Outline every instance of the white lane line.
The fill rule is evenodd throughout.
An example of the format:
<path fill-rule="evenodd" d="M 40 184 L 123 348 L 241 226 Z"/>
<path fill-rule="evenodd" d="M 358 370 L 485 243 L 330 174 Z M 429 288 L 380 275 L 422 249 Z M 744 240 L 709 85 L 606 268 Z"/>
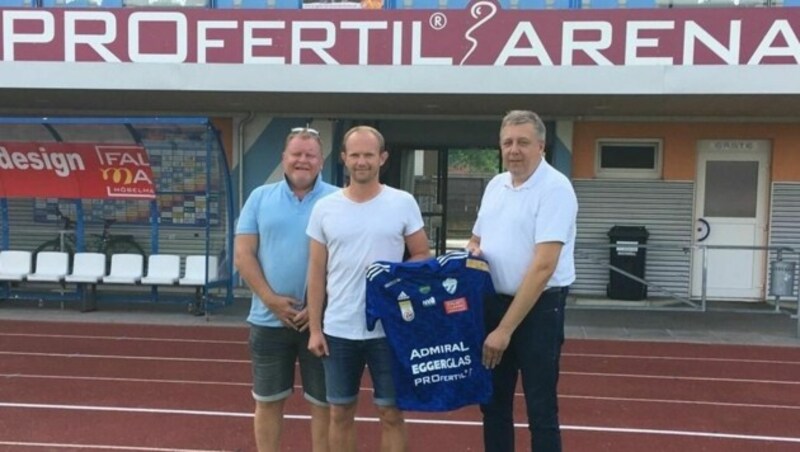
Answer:
<path fill-rule="evenodd" d="M 696 357 L 674 356 L 631 355 L 617 354 L 571 353 L 573 352 L 562 352 L 561 356 L 595 358 L 620 359 L 651 360 L 684 361 L 719 362 L 763 364 L 800 365 L 800 361 L 774 360 L 752 359 L 730 358 Z"/>
<path fill-rule="evenodd" d="M 774 380 L 743 379 L 714 377 L 700 377 L 688 376 L 666 375 L 627 374 L 611 373 L 577 372 L 567 371 L 560 371 L 561 376 L 567 375 L 597 377 L 627 378 L 638 379 L 650 379 L 667 380 L 690 381 L 725 382 L 731 383 L 762 384 L 789 385 L 800 385 L 800 381 Z"/>
<path fill-rule="evenodd" d="M 696 400 L 663 399 L 621 397 L 610 397 L 568 394 L 559 394 L 559 398 L 568 399 L 591 400 L 618 402 L 647 403 L 676 404 L 718 406 L 742 408 L 765 409 L 800 410 L 800 406 L 786 405 L 740 403 Z M 249 387 L 253 385 L 249 382 L 228 382 L 212 381 L 152 379 L 108 377 L 97 377 L 54 375 L 22 374 L 0 374 L 0 378 L 72 380 L 88 381 L 148 383 L 169 384 L 211 385 L 243 387 Z M 361 391 L 368 392 L 374 389 L 362 386 Z M 516 392 L 514 397 L 524 397 L 523 393 Z M 294 385 L 295 389 L 302 390 L 302 385 Z"/>
<path fill-rule="evenodd" d="M 164 337 L 149 337 L 127 336 L 107 336 L 85 335 L 61 334 L 42 334 L 20 333 L 10 333 L 0 332 L 0 337 L 6 336 L 11 337 L 45 338 L 60 339 L 82 339 L 107 340 L 116 342 L 125 341 L 167 342 L 199 344 L 221 344 L 246 345 L 248 341 L 220 340 L 198 339 L 187 339 Z"/>
<path fill-rule="evenodd" d="M 93 381 L 110 382 L 138 383 L 177 384 L 233 386 L 239 386 L 250 387 L 253 383 L 198 380 L 189 380 L 183 379 L 179 380 L 161 379 L 110 377 L 74 376 L 60 375 L 22 374 L 21 373 L 7 374 L 0 373 L 0 378 L 39 379 L 68 380 Z"/>
<path fill-rule="evenodd" d="M 729 439 L 753 441 L 772 442 L 779 442 L 800 443 L 800 437 L 782 437 L 776 436 L 754 435 L 735 434 L 704 432 L 675 430 L 641 429 L 592 426 L 561 426 L 562 430 L 587 431 L 596 432 L 619 433 L 642 434 L 673 436 L 680 436 L 697 437 L 721 439 Z M 515 424 L 516 428 L 522 425 Z"/>
<path fill-rule="evenodd" d="M 617 403 L 621 402 L 642 403 L 671 404 L 714 406 L 718 406 L 740 408 L 767 409 L 796 410 L 800 410 L 800 406 L 788 405 L 760 404 L 725 402 L 694 400 L 664 399 L 637 398 L 621 397 L 608 397 L 564 394 L 559 394 L 559 399 L 573 399 L 590 400 L 607 401 Z M 524 397 L 524 393 L 515 393 L 515 397 Z"/>
<path fill-rule="evenodd" d="M 174 357 L 140 356 L 122 355 L 104 355 L 76 353 L 50 353 L 28 352 L 20 352 L 0 351 L 0 355 L 17 356 L 53 357 L 66 358 L 101 359 L 139 360 L 162 361 L 196 362 L 203 363 L 234 363 L 251 365 L 250 359 L 243 360 L 227 359 L 194 358 Z"/>
<path fill-rule="evenodd" d="M 795 361 L 789 360 L 774 360 L 731 358 L 697 357 L 675 356 L 669 355 L 665 356 L 592 353 L 562 352 L 562 356 L 571 357 L 601 358 L 612 359 L 654 360 L 679 361 L 700 361 L 704 362 L 766 364 L 795 365 L 800 365 L 800 360 Z M 92 339 L 113 341 L 117 342 L 124 341 L 167 342 L 198 344 L 212 344 L 247 345 L 247 341 L 172 338 L 165 337 L 115 336 L 75 335 L 71 334 L 42 334 L 20 333 L 6 333 L 0 332 L 0 336 L 64 339 Z"/>
<path fill-rule="evenodd" d="M 714 377 L 704 377 L 669 375 L 630 374 L 591 372 L 579 372 L 562 370 L 561 375 L 593 377 L 669 380 L 738 383 L 753 384 L 764 384 L 787 385 L 791 386 L 800 385 L 800 381 L 745 379 Z M 86 359 L 108 359 L 131 360 L 166 361 L 201 363 L 229 363 L 251 365 L 251 360 L 169 357 L 114 355 L 104 355 L 73 353 L 68 354 L 60 353 L 45 353 L 0 351 L 0 355 L 17 356 L 29 356 L 55 358 Z"/>
<path fill-rule="evenodd" d="M 54 448 L 58 449 L 69 448 L 91 449 L 104 450 L 131 451 L 156 452 L 224 452 L 220 450 L 194 449 L 172 448 L 139 447 L 133 446 L 119 446 L 94 444 L 60 443 L 22 442 L 10 441 L 0 441 L 0 445 L 4 446 L 34 448 L 48 448 L 52 450 Z"/>
<path fill-rule="evenodd" d="M 196 339 L 186 339 L 165 337 L 113 336 L 66 334 L 52 334 L 14 333 L 0 332 L 0 336 L 17 337 L 51 338 L 58 339 L 93 339 L 115 341 L 137 341 L 160 342 L 169 342 L 199 344 L 219 344 L 246 345 L 248 341 Z M 764 364 L 800 365 L 800 360 L 775 360 L 728 358 L 669 356 L 637 355 L 594 353 L 562 352 L 562 356 L 597 358 L 624 359 L 651 360 L 722 362 Z"/>
<path fill-rule="evenodd" d="M 566 399 L 589 400 L 616 402 L 695 405 L 710 406 L 718 406 L 753 409 L 767 409 L 800 410 L 800 406 L 785 405 L 721 402 L 698 400 L 664 399 L 621 397 L 611 397 L 565 394 L 559 394 L 559 398 Z M 64 376 L 28 374 L 0 374 L 0 378 L 72 380 L 129 383 L 183 384 L 198 385 L 245 387 L 252 387 L 251 382 L 229 382 L 211 381 L 151 379 L 106 377 Z M 372 391 L 372 388 L 363 387 L 359 390 L 366 392 Z M 524 393 L 515 393 L 515 397 L 524 397 Z M 295 384 L 294 389 L 302 390 L 302 386 Z"/>
<path fill-rule="evenodd" d="M 615 433 L 646 434 L 656 435 L 718 438 L 770 442 L 781 442 L 800 443 L 800 437 L 790 437 L 703 432 L 697 431 L 625 428 L 594 426 L 562 425 L 561 430 L 585 431 Z M 124 412 L 162 414 L 170 414 L 248 418 L 253 418 L 253 413 L 186 410 L 132 408 L 122 407 L 62 405 L 0 403 L 0 407 L 35 409 L 54 409 L 84 411 Z M 465 426 L 482 426 L 481 421 L 462 421 L 414 418 L 406 419 L 407 423 L 424 425 Z M 287 414 L 284 418 L 299 420 L 310 420 L 310 415 L 295 415 Z M 380 422 L 376 417 L 356 417 L 356 421 L 373 423 Z M 527 428 L 527 423 L 515 423 L 515 428 Z"/>
<path fill-rule="evenodd" d="M 14 403 L 0 402 L 0 407 L 9 408 L 40 409 L 83 411 L 93 411 L 110 412 L 133 413 L 164 414 L 228 417 L 253 417 L 253 413 L 245 413 L 218 411 L 186 410 L 126 407 L 78 405 L 46 404 Z"/>

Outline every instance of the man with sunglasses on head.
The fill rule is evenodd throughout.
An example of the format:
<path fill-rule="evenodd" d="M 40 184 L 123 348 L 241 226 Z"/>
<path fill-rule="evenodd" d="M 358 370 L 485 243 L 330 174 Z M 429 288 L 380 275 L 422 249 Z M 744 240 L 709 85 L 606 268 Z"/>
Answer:
<path fill-rule="evenodd" d="M 323 357 L 328 401 L 331 406 L 330 448 L 336 452 L 356 452 L 355 416 L 361 379 L 365 365 L 369 368 L 374 390 L 373 401 L 377 408 L 381 424 L 381 448 L 369 447 L 384 452 L 405 452 L 407 442 L 403 415 L 396 405 L 395 389 L 391 372 L 392 353 L 379 321 L 371 331 L 367 326 L 366 309 L 366 276 L 368 266 L 376 261 L 401 262 L 407 246 L 411 260 L 420 260 L 431 257 L 419 207 L 411 194 L 380 184 L 379 174 L 388 157 L 383 137 L 375 128 L 357 125 L 344 135 L 341 157 L 350 175 L 350 184 L 341 191 L 323 199 L 314 208 L 306 231 L 311 238 L 308 281 L 309 297 L 309 348 L 315 355 Z"/>
<path fill-rule="evenodd" d="M 293 392 L 295 363 L 299 361 L 304 394 L 311 407 L 312 451 L 328 452 L 328 428 L 329 420 L 322 362 L 308 350 L 308 316 L 305 299 L 309 241 L 305 231 L 312 208 L 319 199 L 338 190 L 335 186 L 323 182 L 320 175 L 323 165 L 322 143 L 318 131 L 308 128 L 295 128 L 287 135 L 282 156 L 283 180 L 258 187 L 251 193 L 243 207 L 237 225 L 235 243 L 235 265 L 241 276 L 253 293 L 250 312 L 247 320 L 251 326 L 249 340 L 252 364 L 253 383 L 252 394 L 256 403 L 254 425 L 256 444 L 259 452 L 278 452 L 280 445 L 284 402 Z"/>

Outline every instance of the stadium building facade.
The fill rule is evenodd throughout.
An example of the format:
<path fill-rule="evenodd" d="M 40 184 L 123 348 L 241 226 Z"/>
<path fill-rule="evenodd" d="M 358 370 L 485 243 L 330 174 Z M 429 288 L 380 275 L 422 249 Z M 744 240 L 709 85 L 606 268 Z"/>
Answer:
<path fill-rule="evenodd" d="M 221 1 L 215 4 L 124 2 L 112 3 L 0 0 L 0 114 L 11 116 L 206 116 L 214 119 L 231 164 L 237 205 L 255 186 L 281 178 L 280 155 L 287 130 L 303 125 L 319 130 L 325 143 L 326 179 L 342 184 L 346 178 L 337 157 L 342 133 L 355 124 L 373 124 L 385 134 L 391 157 L 385 181 L 415 193 L 424 212 L 433 246 L 440 252 L 466 236 L 455 233 L 458 211 L 474 214 L 483 184 L 448 171 L 452 151 L 497 149 L 499 119 L 508 109 L 533 109 L 547 121 L 547 159 L 572 179 L 580 200 L 576 295 L 605 297 L 608 280 L 608 231 L 614 226 L 645 226 L 649 235 L 645 279 L 680 296 L 700 297 L 703 260 L 697 244 L 737 246 L 707 254 L 707 297 L 753 301 L 768 297 L 770 246 L 800 247 L 800 95 L 800 7 L 775 2 L 700 4 L 656 0 L 563 2 L 556 0 L 399 1 L 395 4 L 360 4 Z"/>

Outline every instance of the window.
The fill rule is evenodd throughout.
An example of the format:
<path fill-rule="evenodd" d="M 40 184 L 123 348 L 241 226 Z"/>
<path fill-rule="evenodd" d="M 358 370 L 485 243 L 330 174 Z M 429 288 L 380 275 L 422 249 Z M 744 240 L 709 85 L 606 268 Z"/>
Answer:
<path fill-rule="evenodd" d="M 600 140 L 597 145 L 596 160 L 596 174 L 598 178 L 637 179 L 657 179 L 661 177 L 661 142 L 657 140 Z"/>

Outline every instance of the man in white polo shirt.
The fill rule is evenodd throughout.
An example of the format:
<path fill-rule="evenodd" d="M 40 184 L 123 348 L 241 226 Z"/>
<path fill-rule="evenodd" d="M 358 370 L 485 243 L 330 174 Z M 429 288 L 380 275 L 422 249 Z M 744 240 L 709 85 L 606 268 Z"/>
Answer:
<path fill-rule="evenodd" d="M 506 171 L 494 177 L 486 187 L 468 248 L 473 254 L 481 255 L 489 262 L 493 281 L 498 297 L 485 303 L 487 335 L 483 349 L 482 363 L 492 370 L 493 394 L 490 402 L 482 406 L 485 450 L 489 452 L 514 452 L 513 401 L 517 378 L 521 372 L 531 436 L 531 449 L 537 452 L 562 451 L 557 399 L 560 353 L 564 338 L 564 309 L 568 287 L 575 279 L 573 252 L 576 232 L 577 201 L 571 181 L 544 161 L 545 126 L 536 113 L 518 110 L 509 112 L 502 121 L 500 133 L 502 160 Z"/>

